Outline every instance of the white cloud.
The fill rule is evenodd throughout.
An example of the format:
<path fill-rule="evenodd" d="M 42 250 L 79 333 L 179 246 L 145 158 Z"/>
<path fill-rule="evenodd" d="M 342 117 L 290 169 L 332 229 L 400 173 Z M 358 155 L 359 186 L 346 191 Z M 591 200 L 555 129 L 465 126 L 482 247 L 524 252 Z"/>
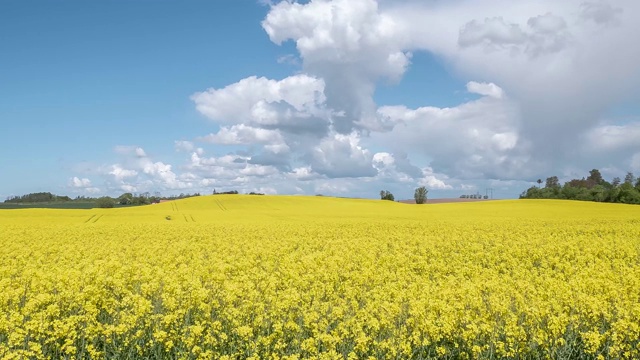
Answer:
<path fill-rule="evenodd" d="M 603 167 L 618 169 L 639 166 L 640 143 L 637 123 L 628 119 L 605 121 L 602 116 L 623 101 L 637 100 L 640 87 L 640 47 L 635 39 L 640 27 L 634 16 L 640 12 L 640 2 L 632 0 L 600 1 L 566 0 L 543 0 L 532 2 L 497 0 L 461 1 L 436 1 L 312 0 L 304 3 L 284 1 L 272 5 L 262 24 L 272 43 L 294 42 L 298 53 L 271 61 L 299 61 L 299 73 L 279 80 L 251 76 L 229 85 L 192 94 L 196 109 L 221 128 L 212 134 L 196 139 L 217 145 L 212 157 L 189 141 L 176 141 L 175 149 L 190 154 L 186 164 L 175 165 L 151 159 L 140 147 L 120 146 L 115 150 L 126 159 L 108 171 L 119 186 L 162 186 L 167 189 L 205 187 L 252 189 L 266 188 L 281 192 L 369 193 L 383 185 L 396 190 L 422 184 L 436 191 L 451 192 L 494 186 L 501 189 L 523 187 L 533 178 Z M 443 62 L 452 75 L 466 82 L 466 91 L 482 97 L 447 107 L 434 107 L 426 97 L 422 106 L 377 106 L 373 97 L 380 82 L 390 85 L 400 80 L 410 66 L 413 54 L 425 50 Z M 224 155 L 223 146 L 228 144 L 234 152 Z"/>
<path fill-rule="evenodd" d="M 522 44 L 527 41 L 527 36 L 522 30 L 519 25 L 511 23 L 506 23 L 502 17 L 496 17 L 492 18 L 485 18 L 483 22 L 473 20 L 467 23 L 460 31 L 458 43 L 463 47 L 478 45 L 483 45 L 488 49 L 495 49 L 503 47 L 510 47 Z"/>
<path fill-rule="evenodd" d="M 463 48 L 479 46 L 485 51 L 489 52 L 502 50 L 506 50 L 511 57 L 521 54 L 526 54 L 532 57 L 561 51 L 570 44 L 571 36 L 566 30 L 567 26 L 565 19 L 550 13 L 529 17 L 527 24 L 529 29 L 523 30 L 519 24 L 509 23 L 500 17 L 485 18 L 483 22 L 473 20 L 464 25 L 460 31 L 458 43 Z"/>
<path fill-rule="evenodd" d="M 622 8 L 612 6 L 611 2 L 603 1 L 586 1 L 581 4 L 581 17 L 586 20 L 590 20 L 599 25 L 615 25 L 619 24 L 619 17 L 623 10 Z"/>
<path fill-rule="evenodd" d="M 127 178 L 134 177 L 138 175 L 138 172 L 134 170 L 121 168 L 123 167 L 122 166 L 118 164 L 113 164 L 115 165 L 111 165 L 111 169 L 108 173 L 108 174 L 113 175 L 116 181 L 121 181 Z"/>
<path fill-rule="evenodd" d="M 314 191 L 316 194 L 327 195 L 337 195 L 352 194 L 354 187 L 352 183 L 343 179 L 330 179 L 318 182 L 314 187 Z"/>
<path fill-rule="evenodd" d="M 427 187 L 429 189 L 452 189 L 451 185 L 447 185 L 444 181 L 440 180 L 435 177 L 431 175 L 427 175 L 417 183 L 420 184 L 418 185 Z"/>
<path fill-rule="evenodd" d="M 371 134 L 371 140 L 377 147 L 386 146 L 400 150 L 411 149 L 413 153 L 427 154 L 431 161 L 431 166 L 451 176 L 461 178 L 496 178 L 503 177 L 510 178 L 524 176 L 535 170 L 534 163 L 528 162 L 528 155 L 519 148 L 519 110 L 509 99 L 496 99 L 489 96 L 451 108 L 426 107 L 415 109 L 409 109 L 403 106 L 388 106 L 379 108 L 381 116 L 387 117 L 396 124 L 390 132 Z"/>
<path fill-rule="evenodd" d="M 257 143 L 275 145 L 283 145 L 284 140 L 281 134 L 278 130 L 272 130 L 260 128 L 240 124 L 229 127 L 223 127 L 215 134 L 210 134 L 200 139 L 200 140 L 218 144 L 240 144 L 247 145 Z"/>
<path fill-rule="evenodd" d="M 195 146 L 193 142 L 189 141 L 179 140 L 181 141 L 175 141 L 174 144 L 176 151 L 181 152 L 190 152 L 194 150 Z"/>
<path fill-rule="evenodd" d="M 128 184 L 123 184 L 119 186 L 119 189 L 125 192 L 133 193 L 138 191 L 138 188 L 132 185 Z"/>
<path fill-rule="evenodd" d="M 344 115 L 333 119 L 333 127 L 337 132 L 347 134 L 357 129 L 378 129 L 382 126 L 376 117 L 376 106 L 372 99 L 376 82 L 382 79 L 399 80 L 410 64 L 411 53 L 402 49 L 406 42 L 402 27 L 403 21 L 394 19 L 379 12 L 377 3 L 372 0 L 338 0 L 334 1 L 312 1 L 306 4 L 282 1 L 273 7 L 262 24 L 272 41 L 277 44 L 290 40 L 294 41 L 301 58 L 304 71 L 323 79 L 326 85 L 324 90 L 327 106 Z"/>
<path fill-rule="evenodd" d="M 502 89 L 498 86 L 492 83 L 480 83 L 473 81 L 467 82 L 467 91 L 471 93 L 475 93 L 480 95 L 487 96 L 499 99 L 503 97 L 504 93 Z"/>
<path fill-rule="evenodd" d="M 128 192 L 139 191 L 150 191 L 167 190 L 186 189 L 190 188 L 194 185 L 187 181 L 183 181 L 173 170 L 173 165 L 159 161 L 154 161 L 148 156 L 143 148 L 134 146 L 117 146 L 114 151 L 118 154 L 122 155 L 123 164 L 118 163 L 102 167 L 102 174 L 109 176 L 111 189 L 123 190 Z M 182 141 L 178 141 L 174 143 L 177 149 L 194 148 L 190 142 Z M 196 149 L 193 153 L 200 153 L 202 149 Z"/>
<path fill-rule="evenodd" d="M 302 132 L 317 132 L 322 134 L 327 131 L 329 124 L 328 115 L 324 108 L 324 82 L 314 77 L 300 74 L 288 77 L 279 81 L 255 77 L 250 77 L 221 89 L 212 89 L 194 94 L 192 98 L 199 112 L 220 124 L 241 124 L 248 127 L 268 129 L 278 129 L 295 133 Z"/>
<path fill-rule="evenodd" d="M 118 154 L 127 156 L 128 155 L 134 155 L 137 157 L 142 158 L 147 156 L 146 152 L 140 147 L 135 146 L 121 145 L 117 145 L 114 149 L 114 151 Z"/>
<path fill-rule="evenodd" d="M 91 182 L 89 179 L 85 178 L 79 179 L 81 178 L 75 177 L 74 177 L 70 180 L 71 186 L 78 188 L 84 188 L 89 187 L 91 186 Z"/>
<path fill-rule="evenodd" d="M 586 142 L 585 150 L 591 149 L 598 152 L 624 149 L 629 150 L 640 148 L 640 122 L 634 122 L 623 125 L 603 125 L 590 129 L 585 135 L 584 139 Z"/>
<path fill-rule="evenodd" d="M 69 186 L 73 189 L 82 191 L 93 194 L 100 192 L 100 189 L 96 187 L 92 186 L 92 183 L 90 179 L 86 178 L 84 178 L 72 177 L 69 181 Z"/>
<path fill-rule="evenodd" d="M 313 171 L 310 166 L 304 166 L 306 167 L 301 167 L 293 169 L 289 175 L 291 177 L 295 180 L 299 181 L 303 181 L 314 180 L 320 178 L 321 176 Z"/>
<path fill-rule="evenodd" d="M 373 159 L 374 166 L 379 169 L 380 169 L 393 165 L 395 161 L 392 155 L 386 152 L 380 152 L 382 153 L 378 153 L 374 154 Z"/>
<path fill-rule="evenodd" d="M 359 136 L 355 133 L 347 135 L 335 134 L 330 137 L 325 138 L 319 145 L 314 148 L 311 157 L 311 168 L 317 173 L 331 177 L 367 177 L 375 175 L 376 172 L 372 165 L 372 156 L 369 151 L 361 146 Z"/>

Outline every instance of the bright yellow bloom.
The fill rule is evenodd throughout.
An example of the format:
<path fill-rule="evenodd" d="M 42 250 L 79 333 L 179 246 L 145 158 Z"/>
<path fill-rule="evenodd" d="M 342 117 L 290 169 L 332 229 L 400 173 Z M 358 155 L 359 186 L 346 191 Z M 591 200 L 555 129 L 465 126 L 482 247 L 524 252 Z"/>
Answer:
<path fill-rule="evenodd" d="M 414 206 L 389 202 L 318 197 L 236 196 L 201 197 L 143 207 L 105 210 L 0 210 L 0 353 L 3 358 L 96 358 L 113 357 L 218 359 L 363 359 L 447 357 L 465 359 L 488 358 L 561 358 L 570 354 L 582 357 L 640 358 L 636 342 L 640 335 L 640 305 L 636 294 L 640 286 L 640 206 L 554 201 L 504 201 Z"/>

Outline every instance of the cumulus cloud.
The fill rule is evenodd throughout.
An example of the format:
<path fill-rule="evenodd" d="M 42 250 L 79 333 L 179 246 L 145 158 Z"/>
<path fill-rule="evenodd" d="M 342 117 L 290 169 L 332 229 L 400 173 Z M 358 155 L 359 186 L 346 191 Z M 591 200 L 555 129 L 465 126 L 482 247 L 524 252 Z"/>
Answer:
<path fill-rule="evenodd" d="M 324 108 L 324 81 L 314 77 L 302 74 L 288 77 L 279 81 L 264 78 L 250 77 L 221 89 L 208 89 L 207 91 L 194 94 L 192 98 L 199 112 L 220 124 L 246 125 L 245 131 L 250 128 L 277 129 L 288 132 L 297 133 L 311 132 L 322 134 L 327 133 L 329 125 L 328 115 Z"/>
<path fill-rule="evenodd" d="M 173 169 L 173 165 L 160 161 L 155 161 L 147 155 L 144 149 L 138 146 L 117 146 L 113 151 L 121 156 L 121 162 L 105 166 L 100 167 L 100 172 L 107 177 L 108 182 L 108 186 L 112 191 L 119 190 L 128 192 L 143 191 L 176 190 L 192 188 L 193 184 L 187 181 L 183 181 L 180 177 Z M 193 143 L 186 141 L 177 141 L 174 143 L 176 150 L 183 151 L 188 148 L 193 150 L 196 153 L 200 153 L 202 149 L 194 149 Z"/>
<path fill-rule="evenodd" d="M 188 155 L 185 165 L 174 165 L 150 157 L 141 147 L 119 146 L 115 151 L 126 158 L 106 171 L 121 186 L 147 184 L 168 188 L 209 187 L 265 188 L 280 192 L 323 192 L 339 194 L 388 185 L 406 188 L 421 185 L 444 192 L 467 191 L 485 186 L 519 192 L 534 178 L 606 166 L 609 170 L 640 167 L 639 121 L 635 118 L 607 119 L 604 115 L 624 101 L 638 100 L 640 46 L 634 41 L 640 27 L 633 15 L 640 13 L 640 3 L 634 0 L 598 1 L 583 0 L 520 2 L 502 0 L 440 1 L 311 0 L 306 2 L 280 1 L 271 4 L 262 26 L 272 43 L 292 42 L 298 52 L 272 61 L 295 62 L 297 74 L 280 79 L 269 79 L 256 74 L 223 87 L 206 89 L 191 96 L 197 110 L 216 126 L 212 133 L 193 140 L 215 148 L 216 154 L 210 155 L 190 141 L 175 141 L 175 150 Z M 448 107 L 435 107 L 425 97 L 421 106 L 392 105 L 378 106 L 373 99 L 378 84 L 392 85 L 401 79 L 412 63 L 413 53 L 426 51 L 443 62 L 452 75 L 466 82 L 466 92 L 481 95 Z"/>
<path fill-rule="evenodd" d="M 630 0 L 590 2 L 575 0 L 563 1 L 513 2 L 487 0 L 475 2 L 441 3 L 406 3 L 388 2 L 385 10 L 392 18 L 403 19 L 411 28 L 409 47 L 414 51 L 418 48 L 432 52 L 452 67 L 458 76 L 499 84 L 517 111 L 511 112 L 509 129 L 488 133 L 502 149 L 514 147 L 502 164 L 507 167 L 525 162 L 527 171 L 521 173 L 505 171 L 487 171 L 484 176 L 491 174 L 524 178 L 538 174 L 560 173 L 567 164 L 578 164 L 586 170 L 628 157 L 618 157 L 616 152 L 604 153 L 598 160 L 584 154 L 581 149 L 597 142 L 582 144 L 583 140 L 595 141 L 593 136 L 586 139 L 584 135 L 599 127 L 605 113 L 622 102 L 637 98 L 637 90 L 640 86 L 640 70 L 633 59 L 640 59 L 640 48 L 633 40 L 640 27 L 631 14 L 640 12 L 640 3 Z M 450 158 L 456 158 L 456 150 L 447 154 L 428 153 L 434 160 L 432 166 L 442 171 L 449 171 L 439 166 Z M 467 89 L 474 93 L 473 85 Z"/>
<path fill-rule="evenodd" d="M 142 158 L 147 156 L 145 151 L 141 148 L 136 146 L 120 145 L 119 145 L 114 148 L 115 153 L 122 155 L 134 155 L 135 157 Z"/>
<path fill-rule="evenodd" d="M 89 179 L 85 178 L 79 179 L 81 178 L 75 177 L 73 177 L 70 182 L 73 187 L 80 188 L 85 188 L 91 186 L 91 182 Z"/>
<path fill-rule="evenodd" d="M 523 30 L 519 24 L 509 23 L 501 17 L 485 18 L 484 21 L 473 20 L 464 25 L 460 31 L 458 43 L 461 47 L 481 46 L 486 51 L 507 50 L 511 56 L 523 53 L 533 57 L 558 52 L 570 44 L 571 35 L 566 31 L 567 26 L 564 18 L 547 13 L 527 19 L 528 30 Z"/>
<path fill-rule="evenodd" d="M 134 177 L 138 175 L 138 172 L 134 170 L 122 168 L 120 164 L 113 164 L 115 165 L 111 165 L 111 169 L 108 173 L 108 174 L 113 175 L 116 181 L 121 181 L 127 178 Z"/>
<path fill-rule="evenodd" d="M 99 188 L 92 186 L 92 183 L 90 179 L 86 178 L 84 178 L 72 177 L 69 181 L 69 185 L 72 189 L 89 193 L 93 193 L 94 194 L 99 192 L 100 190 Z"/>
<path fill-rule="evenodd" d="M 314 172 L 312 168 L 309 166 L 305 166 L 303 167 L 299 167 L 292 170 L 288 175 L 292 178 L 297 181 L 303 181 L 314 180 L 322 177 L 321 176 L 320 174 Z"/>
<path fill-rule="evenodd" d="M 174 144 L 176 151 L 183 152 L 189 152 L 194 150 L 196 146 L 192 143 L 194 142 L 181 140 L 179 141 L 175 141 Z"/>
<path fill-rule="evenodd" d="M 224 145 L 237 144 L 248 145 L 258 143 L 273 145 L 283 144 L 284 140 L 281 134 L 278 130 L 273 130 L 253 127 L 242 124 L 226 127 L 222 127 L 217 133 L 208 135 L 204 137 L 200 138 L 200 140 L 217 144 L 226 144 Z"/>
<path fill-rule="evenodd" d="M 471 93 L 475 93 L 480 95 L 487 96 L 499 99 L 503 97 L 503 90 L 498 86 L 492 83 L 480 83 L 473 81 L 467 82 L 467 91 Z"/>
<path fill-rule="evenodd" d="M 418 183 L 420 186 L 424 186 L 429 189 L 442 190 L 448 190 L 453 189 L 452 185 L 446 183 L 446 176 L 440 174 L 440 177 L 444 177 L 444 179 L 439 177 L 437 174 L 434 174 L 433 170 L 429 167 L 422 169 L 423 175 L 421 179 L 420 179 Z M 465 189 L 462 186 L 461 189 Z"/>
<path fill-rule="evenodd" d="M 527 41 L 527 36 L 518 24 L 506 23 L 502 17 L 495 17 L 493 18 L 487 18 L 482 21 L 473 20 L 464 25 L 460 32 L 458 43 L 463 47 L 479 45 L 484 45 L 487 49 L 508 48 L 522 44 Z"/>
<path fill-rule="evenodd" d="M 401 106 L 386 106 L 379 109 L 381 116 L 387 117 L 396 124 L 390 132 L 371 135 L 371 141 L 378 146 L 392 146 L 401 150 L 409 148 L 415 153 L 428 154 L 433 168 L 458 178 L 498 178 L 518 176 L 524 176 L 532 170 L 527 154 L 521 151 L 517 146 L 520 140 L 518 134 L 520 111 L 511 100 L 488 96 L 451 108 L 427 107 L 412 109 Z M 487 87 L 483 90 L 492 89 L 495 93 L 495 88 Z"/>
<path fill-rule="evenodd" d="M 615 25 L 619 24 L 619 16 L 623 11 L 623 9 L 619 7 L 614 7 L 611 3 L 604 1 L 588 1 L 581 4 L 581 12 L 580 14 L 583 19 L 591 21 L 599 25 Z"/>
<path fill-rule="evenodd" d="M 376 106 L 372 98 L 377 81 L 385 79 L 397 82 L 405 72 L 410 63 L 411 53 L 403 50 L 405 39 L 401 27 L 402 21 L 395 20 L 379 12 L 377 3 L 372 0 L 338 0 L 334 1 L 312 1 L 306 4 L 284 1 L 274 5 L 262 24 L 270 38 L 276 45 L 290 40 L 294 42 L 299 53 L 304 71 L 319 77 L 325 81 L 326 104 L 334 110 L 343 113 L 342 117 L 334 119 L 334 129 L 340 133 L 347 134 L 358 129 L 379 129 L 383 127 L 376 117 Z"/>
<path fill-rule="evenodd" d="M 604 125 L 592 128 L 585 135 L 585 150 L 588 150 L 589 147 L 597 152 L 617 150 L 637 150 L 640 145 L 640 122 L 633 123 L 622 125 Z"/>
<path fill-rule="evenodd" d="M 359 136 L 355 133 L 347 135 L 335 134 L 331 137 L 327 137 L 317 146 L 313 150 L 311 157 L 311 167 L 315 172 L 332 177 L 368 177 L 376 174 L 375 168 L 372 165 L 372 156 L 369 151 L 361 146 Z"/>

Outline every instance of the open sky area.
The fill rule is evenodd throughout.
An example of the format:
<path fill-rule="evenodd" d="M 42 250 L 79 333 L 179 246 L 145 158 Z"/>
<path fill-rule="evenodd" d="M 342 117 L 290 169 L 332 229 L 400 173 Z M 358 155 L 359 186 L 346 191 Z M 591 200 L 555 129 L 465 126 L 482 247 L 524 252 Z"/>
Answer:
<path fill-rule="evenodd" d="M 319 0 L 292 2 L 246 0 L 202 1 L 0 1 L 0 201 L 9 196 L 43 191 L 72 196 L 118 195 L 124 192 L 171 194 L 236 190 L 283 194 L 317 194 L 374 198 L 385 188 L 399 199 L 412 198 L 415 187 L 427 186 L 430 198 L 456 197 L 492 189 L 495 198 L 514 198 L 541 178 L 557 175 L 561 181 L 585 177 L 592 168 L 599 168 L 606 180 L 640 170 L 640 4 L 638 0 L 445 0 Z"/>

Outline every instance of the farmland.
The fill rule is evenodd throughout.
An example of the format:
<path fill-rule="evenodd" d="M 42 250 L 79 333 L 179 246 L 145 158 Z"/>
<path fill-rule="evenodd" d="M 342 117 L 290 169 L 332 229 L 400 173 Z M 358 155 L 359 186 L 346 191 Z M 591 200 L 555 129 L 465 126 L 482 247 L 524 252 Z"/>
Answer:
<path fill-rule="evenodd" d="M 640 358 L 640 206 L 545 200 L 496 201 L 423 205 L 318 197 L 218 195 L 193 198 L 134 208 L 74 210 L 40 209 L 1 210 L 0 215 L 0 348 L 0 358 L 238 358 L 271 359 L 452 358 Z"/>

